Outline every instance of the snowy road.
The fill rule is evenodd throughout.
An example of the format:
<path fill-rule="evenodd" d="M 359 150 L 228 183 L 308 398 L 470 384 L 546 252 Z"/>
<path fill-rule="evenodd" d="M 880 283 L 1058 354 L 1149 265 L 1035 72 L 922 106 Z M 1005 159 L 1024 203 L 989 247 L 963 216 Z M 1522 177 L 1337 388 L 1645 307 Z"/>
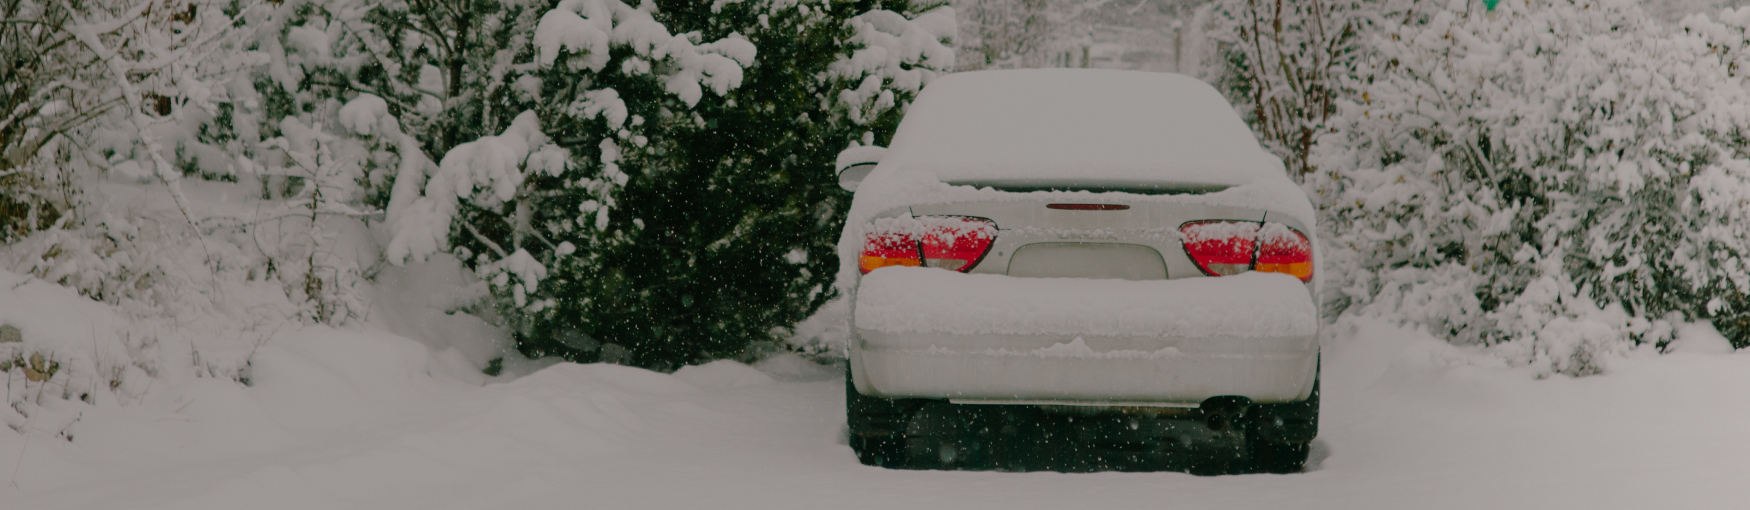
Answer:
<path fill-rule="evenodd" d="M 422 508 L 1002 508 L 1173 507 L 1196 508 L 1745 508 L 1750 502 L 1750 372 L 1750 354 L 1639 355 L 1616 361 L 1607 377 L 1540 380 L 1425 337 L 1369 322 L 1335 336 L 1326 345 L 1324 426 L 1306 474 L 1198 477 L 1177 473 L 1108 473 L 1086 474 L 897 471 L 861 466 L 842 442 L 842 382 L 835 374 L 776 364 L 761 367 L 783 381 L 742 365 L 719 364 L 670 376 L 615 366 L 559 365 L 510 381 L 480 387 L 426 376 L 433 361 L 418 343 L 384 335 L 306 333 L 263 349 L 253 388 L 212 380 L 190 380 L 167 392 L 176 400 L 89 410 L 74 427 L 75 441 L 0 431 L 1 503 L 3 509 L 102 508 Z"/>

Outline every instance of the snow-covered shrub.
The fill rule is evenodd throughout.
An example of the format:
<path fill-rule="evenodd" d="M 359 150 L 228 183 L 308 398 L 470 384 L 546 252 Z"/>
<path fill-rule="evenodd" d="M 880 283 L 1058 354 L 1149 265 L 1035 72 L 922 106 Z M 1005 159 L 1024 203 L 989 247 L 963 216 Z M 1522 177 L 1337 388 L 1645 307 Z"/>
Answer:
<path fill-rule="evenodd" d="M 1380 0 L 1306 0 L 1287 2 L 1260 0 L 1220 0 L 1200 8 L 1191 25 L 1200 50 L 1192 58 L 1211 61 L 1190 67 L 1209 71 L 1202 78 L 1223 90 L 1269 150 L 1281 157 L 1296 180 L 1312 170 L 1309 158 L 1316 141 L 1336 111 L 1335 102 L 1344 79 L 1353 77 L 1365 33 L 1371 31 Z"/>
<path fill-rule="evenodd" d="M 946 3 L 954 8 L 959 21 L 956 48 L 957 70 L 1008 69 L 1054 67 L 1094 67 L 1100 56 L 1088 53 L 1098 46 L 1126 48 L 1119 54 L 1108 54 L 1115 59 L 1099 65 L 1144 66 L 1174 62 L 1167 52 L 1177 50 L 1177 44 L 1170 40 L 1177 18 L 1209 0 L 1153 0 L 1145 2 L 1113 2 L 1109 0 L 951 0 Z M 1146 59 L 1149 53 L 1160 51 L 1155 62 L 1126 61 L 1121 53 L 1131 52 Z"/>
<path fill-rule="evenodd" d="M 136 281 L 133 289 L 116 287 L 105 290 L 104 279 L 129 280 L 125 275 L 105 270 L 154 265 L 153 257 L 126 256 L 114 265 L 94 260 L 115 254 L 114 238 L 134 235 L 144 222 L 168 221 L 155 227 L 194 235 L 172 249 L 199 248 L 206 263 L 216 263 L 214 252 L 203 239 L 183 187 L 184 169 L 177 165 L 184 140 L 225 101 L 224 82 L 245 66 L 247 58 L 233 53 L 239 40 L 232 26 L 236 12 L 216 3 L 190 3 L 170 10 L 153 1 L 80 2 L 23 0 L 7 4 L 5 31 L 6 100 L 12 117 L 0 122 L 7 141 L 7 168 L 0 170 L 0 184 L 13 184 L 0 205 L 47 201 L 46 207 L 30 209 L 30 229 L 43 230 L 30 238 L 0 238 L 11 242 L 3 256 L 19 258 L 13 267 L 69 285 L 100 299 L 124 294 L 140 299 L 155 292 L 149 282 Z M 105 181 L 130 184 L 163 195 L 175 217 L 120 217 L 108 207 L 117 200 L 98 185 Z"/>
<path fill-rule="evenodd" d="M 1068 2 L 1049 0 L 962 0 L 954 2 L 961 25 L 957 61 L 961 68 L 971 70 L 990 68 L 1042 67 L 1054 35 L 1053 7 Z"/>
<path fill-rule="evenodd" d="M 1333 119 L 1310 156 L 1306 187 L 1323 210 L 1324 239 L 1339 253 L 1325 266 L 1350 313 L 1389 315 L 1415 323 L 1456 342 L 1491 344 L 1511 359 L 1557 373 L 1586 374 L 1601 370 L 1601 360 L 1635 343 L 1666 343 L 1671 321 L 1708 319 L 1746 339 L 1733 324 L 1750 311 L 1747 227 L 1750 223 L 1750 163 L 1744 151 L 1750 108 L 1739 62 L 1748 41 L 1734 11 L 1724 23 L 1693 17 L 1678 30 L 1661 26 L 1627 0 L 1530 0 L 1500 3 L 1492 14 L 1471 2 L 1406 4 L 1378 18 L 1356 78 L 1346 82 Z"/>
<path fill-rule="evenodd" d="M 389 74 L 384 69 L 400 69 L 404 64 L 390 51 L 400 46 L 387 41 L 383 28 L 366 20 L 374 12 L 397 4 L 354 0 L 293 0 L 260 6 L 245 13 L 249 23 L 240 29 L 250 34 L 248 54 L 253 56 L 249 77 L 231 82 L 227 123 L 215 122 L 211 130 L 240 142 L 230 152 L 249 161 L 244 181 L 260 180 L 264 198 L 283 198 L 298 194 L 304 180 L 298 175 L 277 170 L 297 166 L 284 149 L 269 142 L 293 135 L 280 129 L 289 123 L 333 136 L 325 142 L 345 158 L 355 159 L 356 171 L 349 176 L 359 184 L 357 192 L 345 199 L 357 205 L 380 209 L 386 204 L 394 178 L 405 164 L 417 165 L 429 161 L 422 143 L 404 144 L 407 135 L 416 138 L 442 111 L 442 101 L 421 94 L 402 74 Z"/>
<path fill-rule="evenodd" d="M 387 252 L 393 262 L 446 250 L 455 252 L 491 282 L 505 316 L 515 324 L 523 351 L 589 360 L 625 356 L 624 362 L 663 368 L 740 353 L 750 342 L 773 339 L 833 296 L 834 244 L 848 199 L 836 184 L 831 165 L 838 151 L 853 143 L 874 143 L 889 135 L 901 108 L 932 76 L 953 66 L 954 14 L 945 8 L 911 11 L 905 2 L 865 11 L 868 4 L 838 1 L 645 2 L 635 7 L 616 0 L 564 0 L 540 16 L 527 46 L 501 62 L 507 78 L 506 103 L 529 109 L 500 132 L 450 149 L 429 181 L 390 202 L 395 237 Z"/>
<path fill-rule="evenodd" d="M 289 166 L 265 171 L 265 175 L 295 177 L 301 181 L 297 193 L 280 204 L 272 221 L 277 228 L 273 235 L 256 234 L 266 256 L 278 270 L 293 301 L 304 305 L 302 317 L 319 322 L 337 323 L 361 314 L 364 309 L 360 294 L 360 271 L 357 262 L 337 253 L 335 235 L 323 221 L 332 217 L 359 218 L 369 213 L 357 206 L 362 200 L 361 182 L 364 174 L 361 163 L 365 156 L 362 144 L 301 123 L 297 117 L 285 117 L 279 129 L 283 136 L 265 141 L 263 146 L 280 152 Z M 355 110 L 375 107 L 375 96 L 363 96 L 341 110 L 351 129 L 365 128 L 364 133 L 376 125 L 376 118 L 369 113 Z M 297 223 L 295 228 L 286 228 L 288 223 Z"/>
<path fill-rule="evenodd" d="M 263 141 L 262 97 L 253 92 L 249 71 L 270 66 L 249 24 L 273 19 L 267 3 L 167 2 L 149 1 L 11 3 L 21 17 L 61 15 L 44 23 L 6 23 L 5 30 L 28 26 L 23 38 L 6 37 L 4 44 L 31 42 L 54 51 L 23 59 L 6 58 L 7 65 L 35 65 L 33 80 L 7 84 L 24 87 L 49 83 L 47 107 L 16 104 L 15 113 L 34 109 L 36 118 L 20 120 L 37 152 L 19 167 L 35 191 L 7 197 L 42 196 L 44 189 L 56 192 L 50 208 L 38 208 L 34 233 L 0 240 L 0 267 L 58 284 L 113 306 L 126 333 L 126 359 L 92 360 L 60 351 L 65 368 L 81 378 L 100 376 L 79 371 L 93 363 L 136 366 L 155 377 L 163 369 L 192 370 L 199 375 L 244 380 L 254 340 L 298 317 L 334 321 L 362 311 L 346 287 L 357 282 L 357 262 L 328 256 L 340 229 L 347 229 L 347 243 L 357 244 L 356 220 L 313 222 L 313 216 L 352 211 L 371 183 L 360 174 L 372 162 L 369 136 L 330 137 L 328 110 L 309 108 L 304 117 L 275 118 Z M 255 193 L 237 192 L 231 181 L 249 182 L 281 178 L 295 199 L 252 203 Z M 280 126 L 309 127 L 289 136 Z M 68 112 L 79 122 L 51 116 Z"/>
<path fill-rule="evenodd" d="M 270 13 L 249 26 L 256 31 L 259 50 L 270 58 L 252 84 L 264 96 L 265 122 L 333 106 L 328 101 L 347 103 L 362 94 L 377 97 L 389 114 L 401 121 L 397 128 L 418 141 L 427 157 L 435 160 L 456 145 L 502 131 L 526 105 L 516 104 L 517 80 L 528 68 L 511 65 L 520 51 L 525 51 L 541 14 L 547 12 L 550 2 L 521 0 L 485 1 L 463 0 L 288 0 L 276 3 Z M 393 147 L 383 147 L 401 158 L 412 157 Z"/>
<path fill-rule="evenodd" d="M 72 26 L 81 6 L 64 2 L 15 1 L 5 5 L 7 23 L 0 25 L 0 82 L 0 244 L 31 232 L 52 226 L 72 204 L 72 198 L 55 191 L 70 180 L 46 160 L 54 159 L 67 131 L 82 129 L 90 112 L 102 113 L 102 94 L 65 85 L 68 81 L 95 80 L 103 70 L 81 64 L 91 56 L 83 45 L 66 43 L 73 37 L 70 31 L 36 28 L 35 22 L 50 26 Z"/>
<path fill-rule="evenodd" d="M 206 107 L 214 73 L 222 74 L 226 63 L 200 58 L 200 54 L 222 45 L 230 21 L 214 6 L 190 4 L 186 9 L 152 9 L 154 2 L 143 0 L 92 1 L 18 0 L 5 3 L 0 33 L 0 127 L 0 243 L 57 224 L 76 224 L 81 189 L 91 174 L 130 159 L 135 152 L 157 154 L 165 145 L 156 131 L 147 129 L 181 117 L 179 110 Z M 143 164 L 116 165 L 136 178 L 158 178 L 176 194 L 178 174 L 146 157 Z M 173 101 L 171 91 L 187 92 Z"/>
<path fill-rule="evenodd" d="M 356 0 L 290 0 L 250 6 L 238 11 L 240 43 L 229 53 L 246 64 L 245 72 L 226 82 L 218 114 L 201 118 L 180 143 L 178 155 L 220 154 L 189 162 L 191 175 L 240 183 L 258 189 L 261 213 L 245 229 L 264 276 L 280 282 L 289 298 L 300 305 L 296 316 L 320 322 L 340 323 L 364 313 L 363 276 L 373 261 L 356 258 L 354 241 L 340 242 L 340 233 L 381 218 L 400 174 L 414 175 L 408 183 L 417 187 L 433 164 L 426 151 L 443 149 L 420 140 L 455 102 L 428 71 L 422 78 L 420 60 L 432 58 L 426 51 L 413 51 L 433 44 L 377 24 L 385 19 L 398 26 L 408 23 L 405 3 Z M 498 2 L 474 2 L 470 8 L 496 10 Z M 421 4 L 425 9 L 447 9 L 455 5 Z"/>

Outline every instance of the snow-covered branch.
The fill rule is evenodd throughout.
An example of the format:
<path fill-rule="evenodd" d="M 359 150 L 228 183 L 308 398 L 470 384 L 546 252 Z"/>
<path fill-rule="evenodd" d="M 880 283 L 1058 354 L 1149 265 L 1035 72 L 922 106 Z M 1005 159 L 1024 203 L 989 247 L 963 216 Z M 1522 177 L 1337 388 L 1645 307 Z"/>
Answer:
<path fill-rule="evenodd" d="M 958 33 L 954 9 L 944 6 L 929 10 L 910 19 L 892 11 L 876 10 L 861 14 L 846 21 L 855 33 L 850 40 L 858 48 L 829 66 L 824 79 L 845 83 L 846 87 L 836 95 L 834 107 L 845 109 L 853 123 L 866 124 L 898 104 L 895 93 L 914 94 L 935 77 L 954 69 L 955 55 L 951 47 Z"/>

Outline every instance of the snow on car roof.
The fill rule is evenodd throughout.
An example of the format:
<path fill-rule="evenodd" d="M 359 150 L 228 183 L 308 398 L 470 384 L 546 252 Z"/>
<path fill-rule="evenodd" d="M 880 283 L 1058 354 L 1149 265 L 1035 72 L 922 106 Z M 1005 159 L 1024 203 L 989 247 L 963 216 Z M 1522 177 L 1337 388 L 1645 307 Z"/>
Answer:
<path fill-rule="evenodd" d="M 1030 181 L 1059 182 L 1077 179 L 1104 182 L 1246 184 L 1264 172 L 1279 171 L 1264 156 L 1255 137 L 1217 90 L 1194 78 L 1176 74 L 1094 69 L 1034 69 L 954 73 L 933 80 L 912 104 L 883 161 L 884 165 L 928 172 L 944 182 Z"/>

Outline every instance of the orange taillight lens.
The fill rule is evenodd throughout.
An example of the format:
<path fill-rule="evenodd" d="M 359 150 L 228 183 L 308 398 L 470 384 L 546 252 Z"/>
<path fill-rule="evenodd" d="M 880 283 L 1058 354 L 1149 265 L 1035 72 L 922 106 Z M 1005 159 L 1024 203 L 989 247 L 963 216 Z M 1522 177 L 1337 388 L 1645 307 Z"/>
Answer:
<path fill-rule="evenodd" d="M 1292 275 L 1303 281 L 1310 281 L 1313 274 L 1313 256 L 1311 243 L 1305 235 L 1284 225 L 1273 223 L 1267 223 L 1258 231 L 1261 243 L 1255 269 L 1261 272 L 1272 272 Z"/>

